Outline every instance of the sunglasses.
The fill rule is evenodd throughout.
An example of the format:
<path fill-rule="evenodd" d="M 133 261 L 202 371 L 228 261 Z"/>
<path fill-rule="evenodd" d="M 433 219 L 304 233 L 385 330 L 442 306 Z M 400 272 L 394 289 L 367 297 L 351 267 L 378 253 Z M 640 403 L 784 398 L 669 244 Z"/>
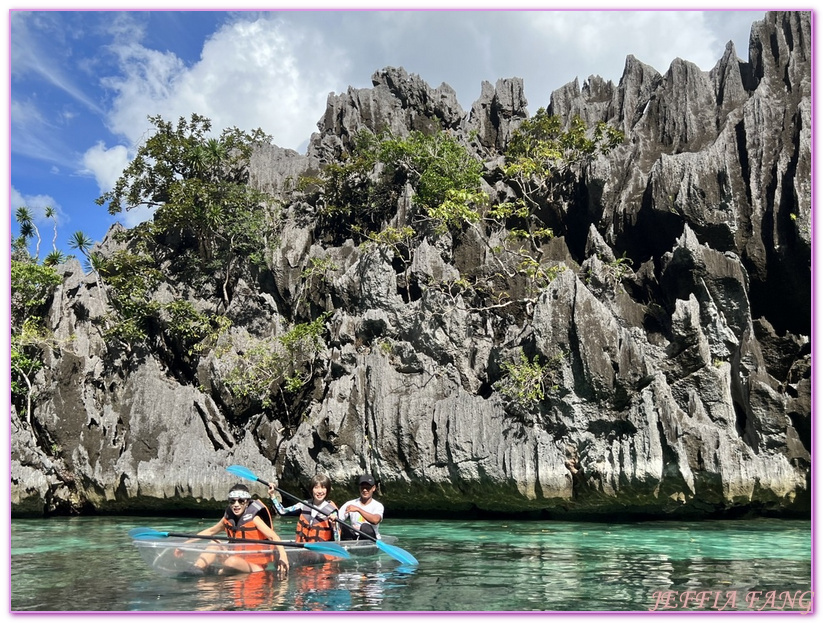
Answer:
<path fill-rule="evenodd" d="M 228 500 L 230 504 L 241 503 L 241 504 L 245 504 L 248 500 L 243 498 L 229 498 Z"/>

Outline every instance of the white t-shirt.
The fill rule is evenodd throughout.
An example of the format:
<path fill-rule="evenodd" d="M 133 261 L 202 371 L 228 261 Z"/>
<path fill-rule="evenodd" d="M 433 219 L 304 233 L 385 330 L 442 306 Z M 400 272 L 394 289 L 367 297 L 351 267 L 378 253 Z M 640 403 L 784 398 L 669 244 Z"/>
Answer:
<path fill-rule="evenodd" d="M 355 529 L 360 529 L 361 525 L 365 523 L 369 523 L 365 519 L 359 512 L 355 510 L 350 513 L 347 508 L 351 505 L 354 505 L 364 509 L 366 512 L 378 515 L 382 520 L 384 512 L 384 508 L 383 504 L 373 498 L 366 504 L 363 504 L 359 498 L 349 501 L 342 505 L 339 511 L 339 518 L 344 521 L 348 520 Z M 378 525 L 374 524 L 369 524 L 374 527 L 376 537 L 379 538 L 379 534 Z"/>

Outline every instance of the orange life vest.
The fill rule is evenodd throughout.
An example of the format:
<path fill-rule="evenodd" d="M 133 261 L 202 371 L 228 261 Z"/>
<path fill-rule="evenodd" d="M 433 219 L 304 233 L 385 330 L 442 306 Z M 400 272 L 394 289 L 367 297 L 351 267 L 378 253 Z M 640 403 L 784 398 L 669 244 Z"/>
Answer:
<path fill-rule="evenodd" d="M 331 502 L 326 501 L 321 507 L 317 507 L 325 514 L 317 513 L 312 517 L 313 510 L 310 505 L 310 502 L 304 502 L 301 512 L 298 519 L 296 530 L 296 542 L 307 542 L 330 541 L 334 540 L 334 534 L 332 525 L 327 516 L 338 508 Z"/>
<path fill-rule="evenodd" d="M 224 513 L 223 525 L 227 535 L 233 538 L 264 540 L 269 539 L 254 523 L 254 518 L 259 515 L 270 528 L 273 524 L 268 508 L 258 500 L 252 500 L 241 517 L 237 518 L 229 506 Z M 247 562 L 257 564 L 265 568 L 268 563 L 274 561 L 274 546 L 272 546 L 272 554 L 263 554 L 243 556 Z M 259 549 L 261 544 L 250 544 L 237 549 Z"/>
<path fill-rule="evenodd" d="M 259 514 L 268 527 L 272 527 L 272 521 L 270 513 L 267 507 L 258 500 L 252 500 L 241 517 L 235 519 L 235 516 L 230 507 L 225 510 L 223 520 L 223 525 L 229 537 L 252 539 L 267 539 L 267 536 L 254 525 L 254 518 Z"/>

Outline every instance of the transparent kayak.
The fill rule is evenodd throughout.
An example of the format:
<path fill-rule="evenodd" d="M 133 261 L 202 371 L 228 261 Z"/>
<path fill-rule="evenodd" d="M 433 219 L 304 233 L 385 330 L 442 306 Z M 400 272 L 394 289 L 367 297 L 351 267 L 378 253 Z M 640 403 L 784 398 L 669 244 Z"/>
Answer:
<path fill-rule="evenodd" d="M 192 566 L 202 554 L 212 554 L 214 558 L 206 572 L 209 575 L 235 572 L 223 564 L 230 556 L 239 556 L 260 564 L 266 563 L 265 571 L 274 571 L 274 546 L 259 544 L 233 543 L 222 541 L 201 540 L 193 541 L 179 536 L 155 539 L 134 539 L 133 543 L 147 565 L 161 575 L 172 577 L 181 577 L 192 575 Z M 346 559 L 320 553 L 303 548 L 285 546 L 290 567 L 315 565 L 336 561 L 345 563 Z M 356 540 L 335 542 L 347 550 L 353 559 L 362 559 L 376 556 L 382 552 L 372 540 Z M 396 542 L 397 536 L 384 536 L 381 541 L 390 545 Z"/>

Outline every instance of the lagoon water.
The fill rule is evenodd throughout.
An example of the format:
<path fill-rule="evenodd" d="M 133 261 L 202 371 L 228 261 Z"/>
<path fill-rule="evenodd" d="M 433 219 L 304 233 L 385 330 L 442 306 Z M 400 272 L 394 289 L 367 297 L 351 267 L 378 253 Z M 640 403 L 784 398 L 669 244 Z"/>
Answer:
<path fill-rule="evenodd" d="M 420 567 L 407 568 L 388 556 L 295 569 L 282 583 L 266 572 L 244 576 L 173 579 L 160 576 L 147 567 L 126 533 L 135 526 L 167 531 L 195 532 L 213 523 L 214 518 L 198 519 L 114 517 L 11 520 L 10 603 L 11 612 L 99 612 L 302 611 L 471 612 L 570 611 L 599 612 L 703 610 L 709 612 L 752 610 L 814 610 L 812 602 L 811 521 L 764 519 L 691 522 L 598 523 L 498 520 L 434 520 L 386 519 L 381 531 L 399 537 L 396 544 L 416 556 Z M 279 518 L 276 528 L 282 538 L 293 536 L 294 519 Z"/>

